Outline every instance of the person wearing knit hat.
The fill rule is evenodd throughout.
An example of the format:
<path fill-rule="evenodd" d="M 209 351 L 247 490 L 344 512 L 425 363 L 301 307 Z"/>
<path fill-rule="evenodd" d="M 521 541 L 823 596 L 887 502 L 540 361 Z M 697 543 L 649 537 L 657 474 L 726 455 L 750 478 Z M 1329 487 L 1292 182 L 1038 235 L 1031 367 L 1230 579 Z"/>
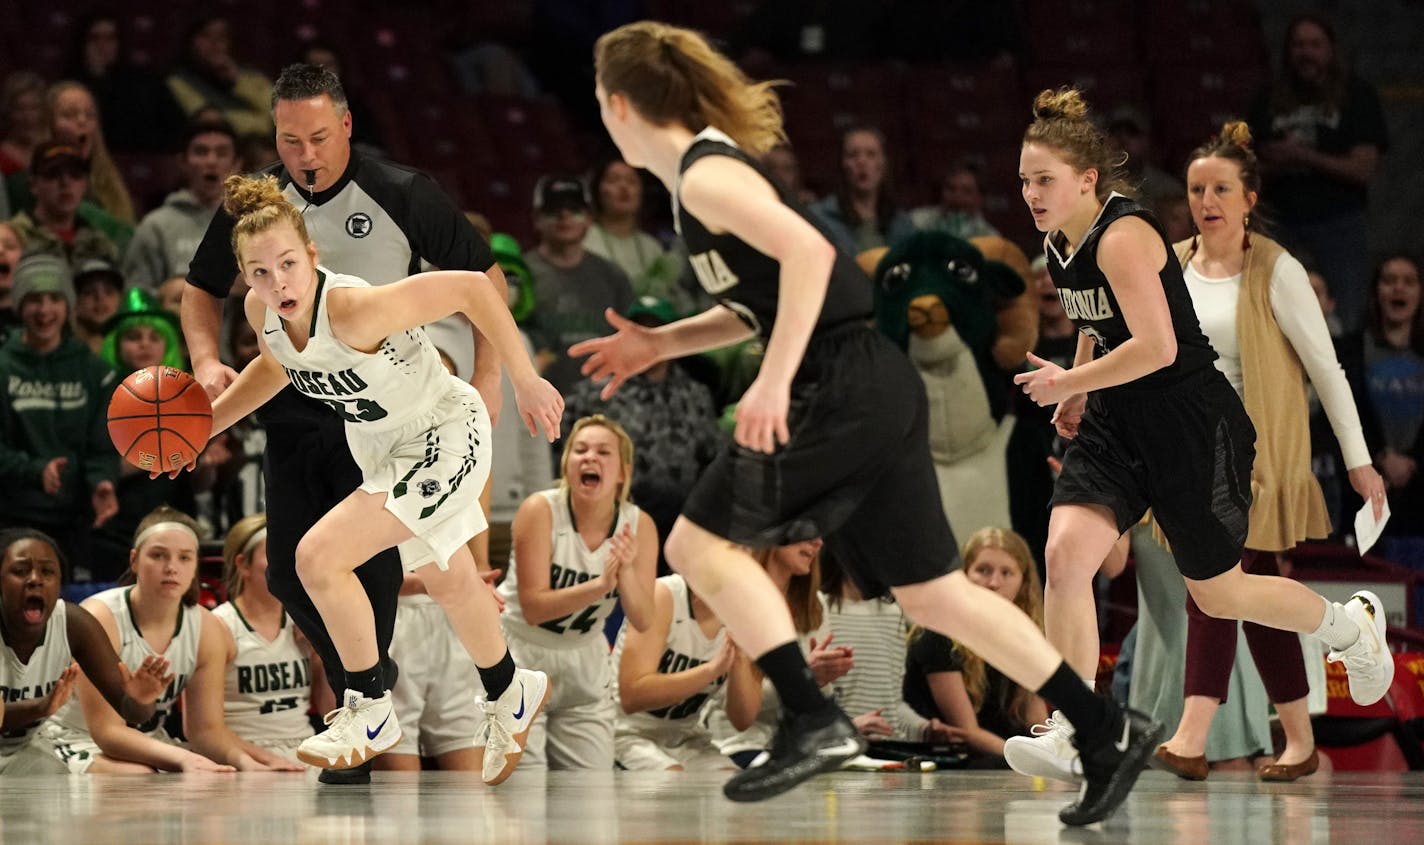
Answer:
<path fill-rule="evenodd" d="M 122 297 L 118 310 L 104 325 L 101 355 L 116 371 L 121 378 L 141 368 L 157 365 L 186 369 L 187 363 L 182 349 L 178 317 L 162 307 L 154 295 L 143 289 L 132 288 Z"/>
<path fill-rule="evenodd" d="M 56 537 L 72 566 L 88 566 L 90 527 L 108 521 L 118 509 L 114 483 L 118 459 L 106 433 L 104 411 L 116 381 L 112 370 L 66 330 L 75 303 L 71 271 L 66 261 L 51 255 L 30 255 L 20 259 L 13 273 L 12 296 L 22 324 L 0 347 L 0 432 L 0 489 L 6 490 L 6 506 L 0 512 L 0 528 L 20 526 L 34 527 Z"/>

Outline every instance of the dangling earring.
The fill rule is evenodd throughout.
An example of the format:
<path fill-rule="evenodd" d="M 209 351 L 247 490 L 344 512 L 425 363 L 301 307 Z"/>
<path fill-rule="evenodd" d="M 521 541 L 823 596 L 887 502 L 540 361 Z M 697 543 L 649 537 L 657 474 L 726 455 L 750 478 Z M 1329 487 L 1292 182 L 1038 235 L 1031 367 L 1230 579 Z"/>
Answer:
<path fill-rule="evenodd" d="M 1242 247 L 1244 251 L 1250 248 L 1250 214 L 1248 211 L 1243 218 L 1243 238 Z"/>

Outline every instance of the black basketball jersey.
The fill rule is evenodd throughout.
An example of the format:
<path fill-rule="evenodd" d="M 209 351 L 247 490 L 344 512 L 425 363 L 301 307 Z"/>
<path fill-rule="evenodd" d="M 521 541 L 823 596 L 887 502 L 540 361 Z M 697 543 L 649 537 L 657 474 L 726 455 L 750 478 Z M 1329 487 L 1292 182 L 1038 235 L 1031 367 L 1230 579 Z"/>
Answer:
<path fill-rule="evenodd" d="M 1129 383 L 1133 389 L 1169 386 L 1204 367 L 1210 367 L 1217 356 L 1201 329 L 1175 253 L 1158 221 L 1143 207 L 1130 198 L 1114 193 L 1109 198 L 1077 249 L 1067 258 L 1062 257 L 1060 233 L 1052 234 L 1044 241 L 1049 271 L 1066 313 L 1078 329 L 1094 341 L 1098 358 L 1130 339 L 1131 334 L 1111 287 L 1097 262 L 1096 252 L 1101 237 L 1111 223 L 1123 217 L 1137 216 L 1148 222 L 1162 239 L 1166 253 L 1166 262 L 1159 275 L 1167 300 L 1177 344 L 1177 356 L 1174 363 Z"/>
<path fill-rule="evenodd" d="M 675 227 L 687 246 L 690 263 L 703 290 L 734 311 L 764 340 L 768 339 L 778 310 L 780 263 L 731 234 L 713 234 L 680 204 L 678 187 L 675 183 L 672 197 Z M 873 304 L 872 283 L 851 257 L 838 251 L 827 290 L 813 335 L 842 324 L 870 320 Z M 724 155 L 746 163 L 773 186 L 782 202 L 818 229 L 832 244 L 836 243 L 825 227 L 770 176 L 760 163 L 740 149 L 730 137 L 711 127 L 699 132 L 679 164 L 679 178 L 695 161 L 710 155 Z"/>

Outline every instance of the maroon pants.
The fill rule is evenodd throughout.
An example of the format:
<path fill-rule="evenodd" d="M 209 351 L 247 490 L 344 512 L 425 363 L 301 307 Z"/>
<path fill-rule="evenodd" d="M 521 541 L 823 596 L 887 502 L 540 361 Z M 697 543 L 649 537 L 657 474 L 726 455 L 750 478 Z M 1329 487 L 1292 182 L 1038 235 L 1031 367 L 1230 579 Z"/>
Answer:
<path fill-rule="evenodd" d="M 1187 600 L 1188 627 L 1184 687 L 1185 696 L 1205 696 L 1225 702 L 1237 647 L 1237 620 L 1212 618 L 1203 613 L 1189 593 Z M 1308 687 L 1301 643 L 1296 633 L 1244 621 L 1245 635 L 1254 661 L 1271 702 L 1282 703 L 1296 700 L 1307 695 Z M 1276 553 L 1246 549 L 1243 555 L 1242 566 L 1247 573 L 1262 575 L 1279 575 Z"/>

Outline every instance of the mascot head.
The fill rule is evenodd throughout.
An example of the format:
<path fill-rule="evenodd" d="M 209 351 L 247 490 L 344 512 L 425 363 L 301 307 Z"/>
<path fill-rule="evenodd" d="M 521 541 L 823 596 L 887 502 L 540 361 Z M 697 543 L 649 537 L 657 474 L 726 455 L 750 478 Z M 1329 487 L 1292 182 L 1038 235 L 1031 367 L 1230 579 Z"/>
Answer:
<path fill-rule="evenodd" d="M 1022 277 L 1006 264 L 987 260 L 973 244 L 943 232 L 927 231 L 915 233 L 878 256 L 867 252 L 860 257 L 875 281 L 875 316 L 878 328 L 905 349 L 912 333 L 928 340 L 938 336 L 952 326 L 969 348 L 981 354 L 988 352 L 1000 330 L 1001 305 L 1023 294 L 1025 287 Z"/>

